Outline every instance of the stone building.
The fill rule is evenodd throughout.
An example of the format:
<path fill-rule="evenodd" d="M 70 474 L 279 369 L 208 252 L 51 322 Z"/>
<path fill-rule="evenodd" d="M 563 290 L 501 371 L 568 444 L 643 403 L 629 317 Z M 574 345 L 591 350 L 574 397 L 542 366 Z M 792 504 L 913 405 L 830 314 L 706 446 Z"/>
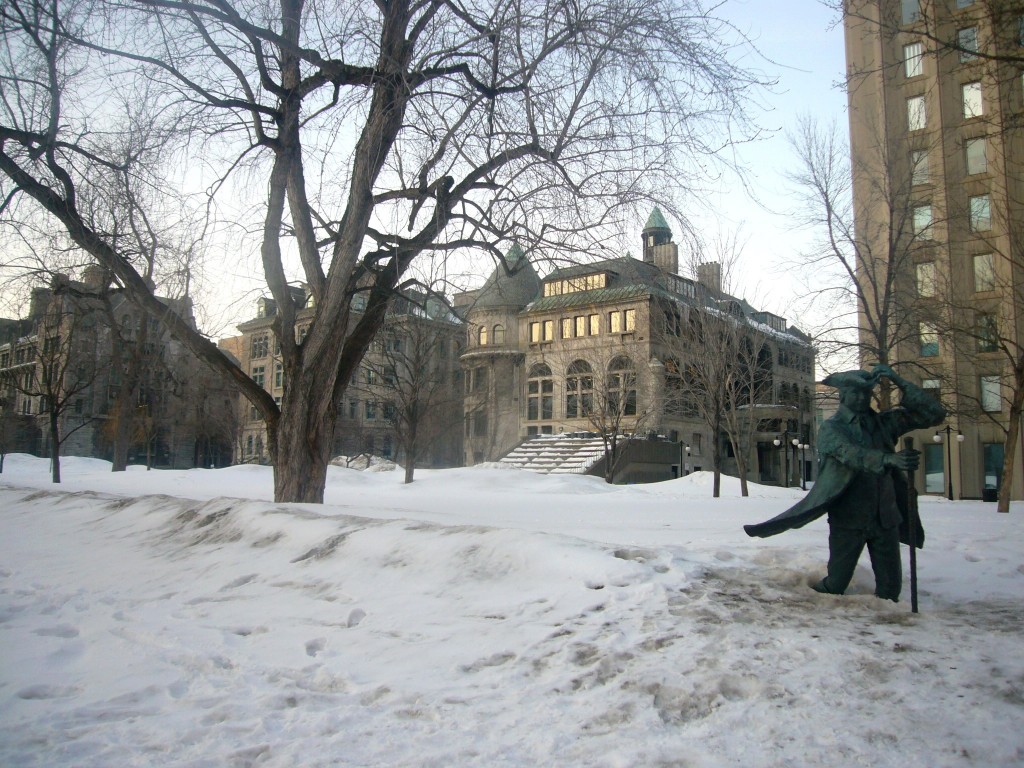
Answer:
<path fill-rule="evenodd" d="M 124 418 L 129 461 L 161 467 L 217 466 L 231 464 L 231 423 L 223 414 L 233 412 L 229 390 L 153 319 L 149 319 L 128 302 L 121 291 L 110 286 L 101 267 L 87 267 L 81 282 L 57 274 L 49 286 L 33 289 L 28 318 L 0 322 L 0 398 L 6 450 L 50 455 L 49 418 L 53 412 L 59 416 L 62 454 L 112 459 L 118 419 Z M 167 309 L 193 322 L 191 300 L 161 299 Z M 128 382 L 132 365 L 139 371 L 138 378 Z"/>
<path fill-rule="evenodd" d="M 854 0 L 845 14 L 851 153 L 859 172 L 854 175 L 854 212 L 858 235 L 867 250 L 897 264 L 894 324 L 902 323 L 912 331 L 896 342 L 893 361 L 899 371 L 934 392 L 950 412 L 946 426 L 915 435 L 925 451 L 917 487 L 954 498 L 993 498 L 1003 481 L 1007 436 L 1016 432 L 1017 453 L 1010 497 L 1024 499 L 1024 430 L 1013 414 L 1019 412 L 1024 386 L 1024 96 L 1020 64 L 1024 40 L 1024 3 L 1019 0 L 900 0 Z M 894 216 L 907 224 L 901 228 L 878 226 Z M 905 246 L 893 252 L 886 243 L 898 242 Z M 892 196 L 879 196 L 878 189 L 893 190 Z"/>
<path fill-rule="evenodd" d="M 461 371 L 458 364 L 463 335 L 462 321 L 442 298 L 426 290 L 408 289 L 390 302 L 383 327 L 375 338 L 338 404 L 338 419 L 332 453 L 336 456 L 372 455 L 405 462 L 404 448 L 409 448 L 409 431 L 413 429 L 425 440 L 416 462 L 420 467 L 458 467 L 462 458 L 461 407 Z M 277 309 L 275 300 L 262 296 L 257 302 L 256 317 L 238 325 L 241 336 L 219 342 L 222 349 L 233 351 L 242 369 L 269 392 L 280 406 L 286 385 L 279 347 L 272 330 Z M 265 424 L 255 407 L 239 395 L 238 455 L 241 462 L 269 463 Z M 291 289 L 298 312 L 298 334 L 303 337 L 313 316 L 312 298 L 303 288 Z M 353 312 L 363 311 L 365 296 L 357 294 L 353 300 Z"/>
<path fill-rule="evenodd" d="M 811 471 L 788 453 L 791 437 L 808 444 L 811 430 L 814 354 L 809 339 L 777 316 L 756 310 L 743 301 L 722 292 L 719 265 L 703 264 L 696 281 L 678 275 L 678 247 L 661 212 L 655 208 L 642 232 L 642 260 L 626 256 L 556 270 L 541 278 L 521 248 L 513 246 L 506 259 L 509 268 L 499 267 L 482 288 L 455 298 L 467 321 L 466 347 L 462 355 L 465 383 L 465 463 L 469 465 L 501 459 L 524 441 L 538 435 L 609 433 L 654 436 L 676 443 L 673 475 L 709 468 L 715 441 L 722 441 L 724 470 L 735 472 L 736 462 L 722 434 L 716 434 L 687 406 L 681 371 L 695 350 L 687 348 L 686 329 L 703 317 L 704 324 L 738 324 L 747 338 L 762 338 L 765 398 L 743 415 L 750 425 L 748 476 L 757 481 L 787 483 Z"/>

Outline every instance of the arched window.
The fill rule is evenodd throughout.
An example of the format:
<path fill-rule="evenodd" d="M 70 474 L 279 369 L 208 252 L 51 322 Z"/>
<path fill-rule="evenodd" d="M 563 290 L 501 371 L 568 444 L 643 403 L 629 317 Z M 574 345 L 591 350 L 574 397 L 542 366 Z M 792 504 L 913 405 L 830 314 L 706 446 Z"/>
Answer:
<path fill-rule="evenodd" d="M 779 403 L 785 405 L 790 404 L 790 391 L 789 384 L 785 382 L 780 384 L 779 391 Z"/>
<path fill-rule="evenodd" d="M 608 415 L 612 417 L 635 415 L 637 411 L 636 374 L 632 360 L 627 357 L 621 356 L 614 359 L 609 366 L 608 379 Z"/>
<path fill-rule="evenodd" d="M 486 346 L 488 343 L 488 326 L 481 326 L 478 331 L 478 342 L 480 346 Z"/>
<path fill-rule="evenodd" d="M 593 413 L 593 396 L 594 382 L 592 368 L 588 362 L 581 360 L 576 360 L 568 368 L 566 374 L 566 418 L 584 418 Z"/>
<path fill-rule="evenodd" d="M 505 342 L 505 329 L 503 325 L 495 325 L 493 329 L 493 344 L 498 345 L 503 345 Z"/>
<path fill-rule="evenodd" d="M 529 371 L 527 383 L 527 421 L 553 420 L 553 381 L 551 369 L 545 364 L 535 364 Z"/>

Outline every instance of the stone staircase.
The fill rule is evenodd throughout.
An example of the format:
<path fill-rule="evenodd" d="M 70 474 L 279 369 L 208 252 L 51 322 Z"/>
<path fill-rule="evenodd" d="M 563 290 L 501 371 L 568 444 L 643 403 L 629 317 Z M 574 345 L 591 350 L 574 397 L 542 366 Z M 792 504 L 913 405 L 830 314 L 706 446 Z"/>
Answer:
<path fill-rule="evenodd" d="M 600 437 L 596 437 L 588 433 L 573 433 L 558 435 L 539 435 L 526 440 L 500 460 L 501 464 L 545 474 L 585 474 L 604 457 L 604 446 Z"/>

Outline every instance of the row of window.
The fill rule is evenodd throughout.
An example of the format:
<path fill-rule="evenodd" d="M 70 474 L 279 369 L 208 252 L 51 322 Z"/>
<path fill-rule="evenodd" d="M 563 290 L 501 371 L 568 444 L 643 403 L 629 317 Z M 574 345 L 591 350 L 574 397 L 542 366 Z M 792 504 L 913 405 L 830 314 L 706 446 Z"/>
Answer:
<path fill-rule="evenodd" d="M 611 416 L 634 416 L 637 412 L 636 376 L 632 361 L 625 357 L 618 357 L 610 363 L 606 377 L 606 387 L 597 395 L 604 398 L 602 413 Z M 564 378 L 565 403 L 564 416 L 568 419 L 589 417 L 595 413 L 595 378 L 592 366 L 584 360 L 576 360 L 567 367 Z M 526 417 L 527 421 L 550 420 L 554 418 L 554 378 L 550 367 L 546 364 L 536 364 L 530 370 L 527 382 L 527 410 Z"/>
<path fill-rule="evenodd" d="M 600 335 L 601 331 L 601 317 L 598 313 L 562 318 L 560 322 L 561 338 L 566 339 Z M 636 309 L 627 309 L 608 312 L 605 320 L 608 333 L 625 333 L 634 332 L 636 328 Z M 540 343 L 554 340 L 555 324 L 553 320 L 529 322 L 529 335 L 530 343 Z"/>
<path fill-rule="evenodd" d="M 373 421 L 382 418 L 386 421 L 390 422 L 394 422 L 397 414 L 397 409 L 393 401 L 380 401 L 368 400 L 362 401 L 362 409 L 360 409 L 360 401 L 356 399 L 350 399 L 347 404 L 348 408 L 348 418 L 351 420 L 357 420 L 362 412 L 364 420 L 369 421 Z"/>
<path fill-rule="evenodd" d="M 992 228 L 992 215 L 991 198 L 988 193 L 968 197 L 968 224 L 971 232 L 989 232 Z M 933 227 L 934 221 L 933 207 L 929 202 L 912 206 L 911 217 L 911 225 L 914 236 L 918 239 L 933 239 L 934 235 Z"/>
<path fill-rule="evenodd" d="M 999 413 L 1002 409 L 1001 384 L 1000 375 L 981 375 L 977 377 L 978 395 L 978 401 L 982 411 L 989 413 Z M 923 379 L 921 387 L 937 400 L 941 399 L 941 383 L 939 379 Z"/>
<path fill-rule="evenodd" d="M 998 320 L 995 314 L 984 312 L 977 312 L 975 316 L 975 320 L 973 334 L 976 350 L 982 353 L 999 351 L 999 337 Z M 939 340 L 939 330 L 935 324 L 925 321 L 918 324 L 919 353 L 921 357 L 937 357 L 940 351 Z"/>
<path fill-rule="evenodd" d="M 578 292 L 601 289 L 607 287 L 609 276 L 605 273 L 600 273 L 559 280 L 554 280 L 543 284 L 543 296 L 546 297 Z"/>
<path fill-rule="evenodd" d="M 993 291 L 996 287 L 996 278 L 994 266 L 994 258 L 992 253 L 975 254 L 972 258 L 973 287 L 975 292 L 979 293 Z M 916 283 L 917 293 L 920 298 L 932 298 L 936 296 L 937 289 L 936 266 L 933 261 L 919 263 L 915 266 L 916 272 Z"/>
<path fill-rule="evenodd" d="M 981 81 L 973 81 L 961 84 L 961 107 L 962 115 L 965 120 L 981 117 L 985 114 Z M 926 98 L 924 94 L 911 96 L 906 99 L 906 113 L 907 129 L 910 133 L 927 129 L 928 122 Z"/>
<path fill-rule="evenodd" d="M 988 169 L 987 156 L 987 150 L 988 142 L 986 137 L 965 138 L 962 148 L 966 175 L 971 176 L 986 173 Z M 919 150 L 915 149 L 910 152 L 911 182 L 913 186 L 927 185 L 931 183 L 929 156 L 927 150 Z"/>

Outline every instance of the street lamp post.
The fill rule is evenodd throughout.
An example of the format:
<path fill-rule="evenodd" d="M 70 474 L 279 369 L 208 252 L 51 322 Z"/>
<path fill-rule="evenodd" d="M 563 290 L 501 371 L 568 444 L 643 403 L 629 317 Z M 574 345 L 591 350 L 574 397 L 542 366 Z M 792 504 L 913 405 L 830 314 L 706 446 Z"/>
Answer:
<path fill-rule="evenodd" d="M 811 447 L 807 444 L 794 440 L 795 451 L 798 448 L 800 452 L 800 460 L 799 469 L 801 490 L 806 490 L 806 450 Z"/>
<path fill-rule="evenodd" d="M 946 468 L 946 475 L 948 479 L 948 490 L 947 497 L 951 502 L 954 498 L 953 490 L 952 467 L 951 448 L 953 428 L 948 424 L 941 430 L 937 430 L 932 438 L 935 443 L 941 443 L 943 439 L 941 433 L 943 430 L 946 434 L 947 457 Z M 963 434 L 957 429 L 956 438 L 957 443 L 962 443 L 964 439 Z"/>

